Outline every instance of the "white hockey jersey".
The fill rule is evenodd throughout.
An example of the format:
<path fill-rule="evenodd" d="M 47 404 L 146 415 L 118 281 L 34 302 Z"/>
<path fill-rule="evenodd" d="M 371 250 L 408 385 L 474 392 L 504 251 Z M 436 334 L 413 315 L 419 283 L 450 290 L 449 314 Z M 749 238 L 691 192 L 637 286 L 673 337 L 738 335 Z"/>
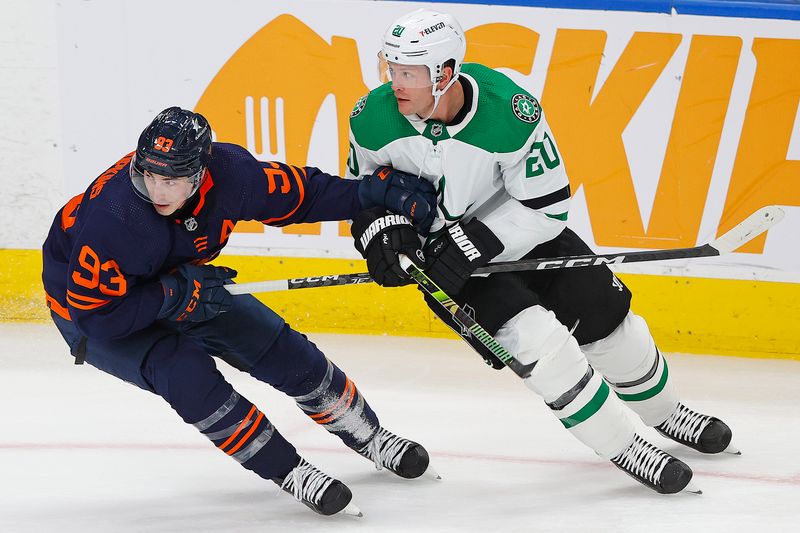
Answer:
<path fill-rule="evenodd" d="M 570 199 L 570 189 L 563 162 L 537 100 L 503 74 L 478 64 L 464 64 L 460 75 L 472 88 L 467 115 L 456 124 L 447 125 L 436 120 L 420 121 L 416 116 L 408 117 L 400 114 L 390 84 L 385 84 L 359 99 L 350 115 L 350 148 L 347 177 L 351 179 L 370 174 L 379 166 L 386 165 L 428 179 L 438 189 L 438 217 L 430 230 L 434 236 L 459 220 L 466 222 L 476 217 L 490 228 L 506 248 L 494 261 L 517 260 L 537 245 L 555 238 L 565 228 Z"/>

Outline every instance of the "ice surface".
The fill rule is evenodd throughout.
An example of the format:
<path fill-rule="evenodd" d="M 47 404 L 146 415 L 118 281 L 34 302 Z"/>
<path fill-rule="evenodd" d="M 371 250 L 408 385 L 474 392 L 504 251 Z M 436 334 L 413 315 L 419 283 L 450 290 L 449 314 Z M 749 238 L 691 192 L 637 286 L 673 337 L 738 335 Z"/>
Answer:
<path fill-rule="evenodd" d="M 312 335 L 314 342 L 347 372 L 378 413 L 385 427 L 426 445 L 443 480 L 402 480 L 375 468 L 301 414 L 288 397 L 220 363 L 223 372 L 239 391 L 256 403 L 307 459 L 348 484 L 365 517 L 320 517 L 219 452 L 192 427 L 183 423 L 162 400 L 86 366 L 75 366 L 53 325 L 0 324 L 0 406 L 0 532 L 179 532 L 482 531 L 793 531 L 800 516 L 800 386 L 800 362 L 668 354 L 671 371 L 687 406 L 722 417 L 734 429 L 734 441 L 744 454 L 707 457 L 666 440 L 645 428 L 646 437 L 690 464 L 703 495 L 660 496 L 641 486 L 574 440 L 541 402 L 510 371 L 492 371 L 457 340 Z"/>

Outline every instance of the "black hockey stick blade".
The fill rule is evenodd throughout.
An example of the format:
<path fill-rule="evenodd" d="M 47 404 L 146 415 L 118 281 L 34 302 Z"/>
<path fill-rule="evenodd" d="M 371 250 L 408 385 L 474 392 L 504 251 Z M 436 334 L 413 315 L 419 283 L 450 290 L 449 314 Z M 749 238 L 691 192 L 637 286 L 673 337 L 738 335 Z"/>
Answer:
<path fill-rule="evenodd" d="M 476 269 L 475 274 L 481 274 L 529 270 L 539 270 L 582 267 L 639 262 L 643 262 L 717 256 L 731 252 L 740 247 L 777 224 L 784 216 L 784 211 L 776 206 L 767 206 L 758 210 L 714 241 L 696 247 L 660 250 L 585 255 L 544 258 L 493 263 L 481 268 Z"/>
<path fill-rule="evenodd" d="M 779 206 L 767 206 L 758 210 L 716 240 L 696 247 L 661 250 L 555 257 L 493 263 L 477 269 L 474 274 L 562 268 L 571 268 L 639 262 L 644 262 L 718 256 L 735 250 L 769 229 L 779 222 L 784 216 L 784 212 Z M 373 282 L 368 273 L 357 273 L 325 276 L 314 276 L 302 278 L 234 284 L 225 286 L 231 294 L 243 294 L 369 283 Z"/>

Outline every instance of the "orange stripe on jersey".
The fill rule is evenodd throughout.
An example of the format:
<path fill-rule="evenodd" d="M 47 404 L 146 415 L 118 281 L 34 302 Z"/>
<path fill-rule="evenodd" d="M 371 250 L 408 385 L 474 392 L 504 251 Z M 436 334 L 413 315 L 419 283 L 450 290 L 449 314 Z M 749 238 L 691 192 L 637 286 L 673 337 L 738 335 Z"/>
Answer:
<path fill-rule="evenodd" d="M 199 201 L 197 205 L 193 211 L 193 215 L 196 216 L 199 214 L 205 202 L 205 198 L 207 194 L 214 185 L 210 171 L 206 170 L 206 172 L 200 187 L 199 193 L 200 197 Z"/>
<path fill-rule="evenodd" d="M 261 421 L 264 417 L 263 413 L 259 412 L 258 416 L 252 426 L 249 430 L 239 441 L 233 448 L 226 452 L 228 455 L 232 455 L 238 450 L 239 450 L 255 431 Z"/>
<path fill-rule="evenodd" d="M 71 321 L 69 310 L 61 305 L 57 300 L 45 292 L 46 300 L 47 307 L 61 317 L 67 320 Z"/>
<path fill-rule="evenodd" d="M 344 407 L 346 408 L 350 406 L 355 396 L 355 387 L 352 381 L 347 377 L 345 389 L 340 397 L 334 405 L 328 410 L 309 416 L 319 424 L 324 424 L 330 422 L 337 417 L 333 414 L 344 402 Z"/>
<path fill-rule="evenodd" d="M 77 300 L 81 300 L 86 303 L 104 303 L 110 300 L 105 300 L 93 297 L 82 295 L 69 290 L 67 292 L 67 296 Z"/>
<path fill-rule="evenodd" d="M 261 222 L 267 224 L 284 220 L 293 215 L 303 203 L 305 194 L 303 182 L 298 172 L 298 168 L 291 165 L 286 165 L 291 171 L 298 185 L 298 189 L 299 199 L 297 205 L 287 214 L 281 217 L 270 218 Z M 304 170 L 303 170 L 304 177 L 306 174 Z"/>
<path fill-rule="evenodd" d="M 67 293 L 67 302 L 69 306 L 82 310 L 89 310 L 96 309 L 110 303 L 110 300 L 103 300 L 78 294 L 68 290 Z"/>
<path fill-rule="evenodd" d="M 233 434 L 224 442 L 217 447 L 223 451 L 225 447 L 232 442 L 243 429 L 251 418 L 254 412 L 256 412 L 256 407 L 253 405 L 245 418 L 241 422 Z"/>

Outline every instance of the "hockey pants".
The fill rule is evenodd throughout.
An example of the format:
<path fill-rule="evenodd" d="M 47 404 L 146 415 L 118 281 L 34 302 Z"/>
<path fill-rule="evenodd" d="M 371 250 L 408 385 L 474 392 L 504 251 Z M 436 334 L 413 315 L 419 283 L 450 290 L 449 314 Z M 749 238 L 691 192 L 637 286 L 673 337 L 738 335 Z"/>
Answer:
<path fill-rule="evenodd" d="M 305 413 L 352 448 L 358 449 L 370 440 L 380 426 L 377 417 L 353 383 L 308 339 L 288 326 L 281 317 L 249 295 L 236 296 L 231 310 L 209 321 L 200 323 L 180 323 L 160 321 L 125 338 L 108 340 L 85 339 L 71 322 L 53 313 L 52 318 L 74 355 L 79 352 L 89 364 L 120 379 L 163 397 L 185 422 L 192 424 L 224 452 L 265 479 L 282 478 L 299 462 L 297 452 L 254 404 L 236 392 L 217 369 L 212 356 L 218 357 L 292 397 Z"/>

